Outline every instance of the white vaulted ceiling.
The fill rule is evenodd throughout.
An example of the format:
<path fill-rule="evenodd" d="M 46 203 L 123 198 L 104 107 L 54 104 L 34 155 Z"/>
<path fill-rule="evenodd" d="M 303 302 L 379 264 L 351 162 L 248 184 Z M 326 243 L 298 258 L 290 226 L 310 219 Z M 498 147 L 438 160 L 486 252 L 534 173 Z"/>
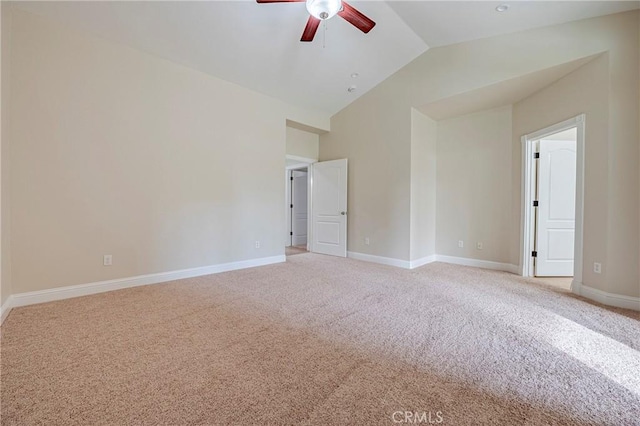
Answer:
<path fill-rule="evenodd" d="M 516 1 L 498 0 L 496 1 L 393 1 L 388 3 L 416 33 L 432 47 L 441 46 L 536 28 L 636 9 L 640 7 L 640 1 Z M 506 12 L 499 13 L 494 9 L 503 3 L 509 7 Z"/>
<path fill-rule="evenodd" d="M 102 37 L 134 47 L 299 106 L 316 109 L 332 114 L 341 109 L 431 47 L 444 45 L 638 8 L 639 1 L 504 2 L 511 6 L 505 14 L 494 11 L 499 1 L 408 2 L 354 1 L 350 3 L 375 21 L 378 25 L 366 36 L 338 16 L 329 20 L 325 29 L 321 26 L 312 44 L 298 42 L 308 16 L 304 3 L 258 4 L 254 1 L 213 1 L 69 2 L 45 1 L 41 2 L 15 2 L 14 7 L 86 30 Z M 357 85 L 357 90 L 351 94 L 346 90 L 351 85 Z M 356 79 L 350 76 L 354 73 L 360 74 Z"/>

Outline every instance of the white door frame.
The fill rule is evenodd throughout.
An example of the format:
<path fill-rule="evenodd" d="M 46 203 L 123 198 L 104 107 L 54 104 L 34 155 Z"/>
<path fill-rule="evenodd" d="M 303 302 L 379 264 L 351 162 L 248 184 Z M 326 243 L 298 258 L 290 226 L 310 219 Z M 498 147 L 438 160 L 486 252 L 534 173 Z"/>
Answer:
<path fill-rule="evenodd" d="M 309 204 L 308 199 L 308 192 L 309 184 L 308 171 L 309 167 L 305 167 L 300 169 L 295 169 L 290 171 L 292 179 L 288 180 L 292 183 L 291 190 L 290 212 L 291 216 L 290 228 L 291 244 L 293 246 L 299 246 L 299 244 L 293 244 L 294 239 L 298 242 L 300 233 L 304 232 L 304 239 L 307 240 L 308 236 L 309 222 L 308 211 L 306 211 L 307 218 L 305 221 L 305 231 L 299 229 L 299 224 L 298 224 L 300 209 L 308 208 Z M 305 193 L 305 206 L 302 206 L 299 202 L 298 197 L 301 191 Z M 300 179 L 304 179 L 304 188 L 300 187 Z M 307 242 L 305 242 L 305 247 L 307 246 Z"/>
<path fill-rule="evenodd" d="M 576 191 L 574 261 L 574 273 L 572 285 L 572 290 L 576 292 L 576 283 L 582 283 L 583 257 L 583 235 L 584 201 L 585 125 L 585 113 L 538 131 L 522 136 L 522 187 L 521 228 L 522 242 L 520 264 L 521 275 L 527 277 L 533 276 L 534 272 L 532 252 L 534 248 L 535 235 L 534 212 L 533 202 L 536 194 L 536 181 L 533 173 L 535 169 L 534 148 L 534 142 L 559 132 L 575 127 L 577 128 L 576 152 Z"/>
<path fill-rule="evenodd" d="M 285 230 L 289 229 L 291 222 L 291 209 L 288 207 L 291 202 L 291 183 L 290 181 L 291 171 L 295 169 L 307 168 L 308 177 L 307 180 L 308 184 L 307 191 L 308 202 L 307 203 L 308 212 L 311 212 L 311 191 L 312 169 L 311 164 L 316 163 L 317 159 L 289 155 L 285 155 L 286 160 L 292 160 L 298 162 L 285 167 L 285 218 Z M 311 237 L 311 222 L 308 218 L 307 223 L 307 250 L 309 250 Z M 290 234 L 285 241 L 285 247 L 291 246 L 291 238 Z"/>

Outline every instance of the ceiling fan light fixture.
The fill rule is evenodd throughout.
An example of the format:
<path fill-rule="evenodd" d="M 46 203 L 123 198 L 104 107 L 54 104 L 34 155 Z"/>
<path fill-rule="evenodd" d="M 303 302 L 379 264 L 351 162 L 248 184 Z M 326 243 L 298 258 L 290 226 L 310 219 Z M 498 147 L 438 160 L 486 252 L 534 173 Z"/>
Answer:
<path fill-rule="evenodd" d="M 306 0 L 306 7 L 310 15 L 316 18 L 321 20 L 325 20 L 329 19 L 337 14 L 342 8 L 342 0 Z"/>

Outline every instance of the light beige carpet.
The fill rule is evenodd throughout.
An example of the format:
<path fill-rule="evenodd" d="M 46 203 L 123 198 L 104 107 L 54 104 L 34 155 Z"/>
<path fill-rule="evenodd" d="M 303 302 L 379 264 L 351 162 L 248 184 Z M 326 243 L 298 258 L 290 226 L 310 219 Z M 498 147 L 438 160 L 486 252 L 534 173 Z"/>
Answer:
<path fill-rule="evenodd" d="M 289 247 L 285 247 L 285 255 L 288 256 L 292 256 L 294 255 L 308 253 L 308 252 L 305 247 L 291 246 L 287 246 Z"/>
<path fill-rule="evenodd" d="M 570 291 L 572 282 L 574 277 L 536 277 L 531 279 L 532 282 L 540 284 L 549 285 L 566 291 Z"/>
<path fill-rule="evenodd" d="M 61 425 L 302 424 L 395 424 L 399 420 L 429 419 L 451 425 L 530 425 L 555 424 L 640 425 L 640 317 L 634 312 L 604 309 L 549 287 L 539 286 L 510 274 L 436 263 L 411 271 L 345 259 L 308 254 L 289 257 L 286 263 L 15 309 L 1 328 L 1 417 L 3 425 Z"/>

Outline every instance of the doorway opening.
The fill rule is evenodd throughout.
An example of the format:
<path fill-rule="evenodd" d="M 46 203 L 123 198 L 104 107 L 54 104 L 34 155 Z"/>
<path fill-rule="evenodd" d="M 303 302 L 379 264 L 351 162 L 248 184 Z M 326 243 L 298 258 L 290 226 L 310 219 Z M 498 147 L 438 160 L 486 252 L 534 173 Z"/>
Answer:
<path fill-rule="evenodd" d="M 287 191 L 287 203 L 288 215 L 287 219 L 286 254 L 289 255 L 299 254 L 308 251 L 309 181 L 309 174 L 308 167 L 302 167 L 288 170 L 287 177 L 288 186 Z"/>
<path fill-rule="evenodd" d="M 289 256 L 310 251 L 316 253 L 343 257 L 347 257 L 347 159 L 342 159 L 319 162 L 311 160 L 301 163 L 302 158 L 287 155 L 287 164 L 285 168 L 285 255 Z"/>
<path fill-rule="evenodd" d="M 523 145 L 523 185 L 522 210 L 523 214 L 522 227 L 523 243 L 521 256 L 522 276 L 539 277 L 549 284 L 567 288 L 575 288 L 574 283 L 581 283 L 582 275 L 582 250 L 584 179 L 584 135 L 585 119 L 583 114 L 576 117 L 522 137 Z"/>
<path fill-rule="evenodd" d="M 309 252 L 310 237 L 309 232 L 310 224 L 308 216 L 310 211 L 311 203 L 310 191 L 311 185 L 311 168 L 313 163 L 318 161 L 314 159 L 287 155 L 285 167 L 285 238 L 284 243 L 286 256 Z"/>

